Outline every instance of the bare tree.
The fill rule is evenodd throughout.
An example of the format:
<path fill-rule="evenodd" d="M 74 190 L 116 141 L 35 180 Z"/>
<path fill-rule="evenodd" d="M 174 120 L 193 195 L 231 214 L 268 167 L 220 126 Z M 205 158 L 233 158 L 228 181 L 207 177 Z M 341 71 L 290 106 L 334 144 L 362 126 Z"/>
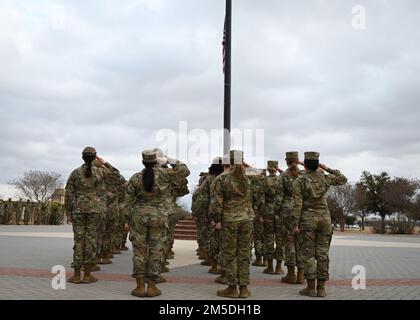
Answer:
<path fill-rule="evenodd" d="M 355 184 L 355 197 L 357 209 L 357 213 L 356 213 L 361 219 L 361 226 L 362 230 L 365 230 L 365 221 L 368 211 L 367 206 L 368 208 L 368 203 L 367 194 L 364 186 L 360 182 Z"/>
<path fill-rule="evenodd" d="M 18 190 L 21 195 L 25 197 L 30 199 L 31 201 L 44 202 L 50 198 L 54 191 L 62 185 L 61 179 L 61 175 L 57 173 L 51 172 L 42 171 L 34 170 L 24 172 L 23 177 L 8 183 L 14 186 Z"/>
<path fill-rule="evenodd" d="M 342 232 L 345 230 L 345 226 L 347 217 L 351 214 L 355 212 L 356 208 L 355 189 L 354 185 L 347 183 L 347 184 L 330 189 L 328 197 L 330 198 L 329 204 L 331 204 L 332 208 L 335 213 L 337 219 L 340 224 L 340 228 Z"/>

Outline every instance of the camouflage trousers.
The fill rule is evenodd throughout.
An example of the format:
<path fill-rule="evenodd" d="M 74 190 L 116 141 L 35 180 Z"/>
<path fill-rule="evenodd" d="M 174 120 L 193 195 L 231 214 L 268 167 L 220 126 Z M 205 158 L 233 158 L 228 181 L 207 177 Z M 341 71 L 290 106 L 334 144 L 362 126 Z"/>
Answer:
<path fill-rule="evenodd" d="M 285 245 L 285 266 L 295 267 L 296 266 L 300 268 L 303 267 L 299 253 L 299 248 L 296 234 L 293 229 L 293 226 L 291 225 L 290 216 L 283 216 L 283 222 L 286 230 Z"/>
<path fill-rule="evenodd" d="M 99 215 L 99 219 L 97 227 L 97 231 L 96 252 L 96 256 L 102 258 L 106 257 L 104 255 L 111 252 L 106 252 L 105 245 L 104 247 L 104 243 L 106 236 L 106 213 L 100 213 Z"/>
<path fill-rule="evenodd" d="M 164 260 L 165 252 L 166 231 L 168 227 L 166 218 L 161 217 L 143 216 L 135 216 L 130 227 L 130 233 L 129 238 L 133 246 L 133 272 L 132 277 L 136 278 L 143 277 L 150 280 L 155 280 L 159 277 Z"/>
<path fill-rule="evenodd" d="M 305 275 L 306 279 L 311 280 L 318 278 L 318 279 L 327 280 L 329 279 L 329 253 L 332 231 L 330 219 L 319 217 L 313 217 L 305 222 L 304 218 L 299 225 L 300 231 L 297 237 L 299 246 L 299 254 L 302 260 L 303 266 L 305 270 Z"/>
<path fill-rule="evenodd" d="M 123 217 L 121 213 L 121 212 L 118 211 L 117 217 L 115 220 L 115 231 L 112 237 L 113 249 L 120 249 L 122 244 L 122 230 L 124 226 Z"/>
<path fill-rule="evenodd" d="M 278 261 L 284 261 L 284 254 L 283 250 L 285 233 L 284 226 L 276 220 L 274 214 L 272 215 L 264 215 L 264 233 L 263 238 L 264 244 L 263 249 L 265 257 L 267 260 L 275 259 Z"/>
<path fill-rule="evenodd" d="M 254 224 L 253 241 L 253 245 L 256 257 L 257 256 L 263 256 L 263 244 L 264 230 L 264 226 L 260 221 L 259 217 L 257 217 L 254 221 L 253 226 Z"/>
<path fill-rule="evenodd" d="M 112 252 L 114 244 L 115 235 L 117 230 L 116 231 L 118 217 L 118 213 L 116 209 L 117 208 L 108 207 L 107 209 L 105 221 L 105 230 L 103 238 L 102 251 L 102 257 L 104 257 Z"/>
<path fill-rule="evenodd" d="M 212 259 L 217 261 L 218 266 L 220 270 L 225 270 L 225 263 L 222 252 L 222 250 L 223 230 L 217 230 L 213 228 L 210 231 L 209 251 L 208 251 L 210 256 Z"/>
<path fill-rule="evenodd" d="M 223 223 L 223 230 L 222 253 L 225 264 L 228 285 L 248 285 L 250 281 L 250 257 L 253 232 L 253 220 L 246 220 L 239 222 Z"/>
<path fill-rule="evenodd" d="M 167 257 L 174 244 L 174 234 L 176 223 L 177 223 L 175 214 L 169 214 L 167 220 L 167 228 L 165 232 L 166 233 L 165 242 L 165 248 L 164 253 L 165 257 Z"/>
<path fill-rule="evenodd" d="M 73 229 L 74 237 L 73 258 L 73 262 L 72 267 L 79 268 L 86 265 L 93 264 L 96 252 L 97 231 L 97 227 L 99 220 L 99 213 L 80 213 L 78 214 L 73 214 Z"/>

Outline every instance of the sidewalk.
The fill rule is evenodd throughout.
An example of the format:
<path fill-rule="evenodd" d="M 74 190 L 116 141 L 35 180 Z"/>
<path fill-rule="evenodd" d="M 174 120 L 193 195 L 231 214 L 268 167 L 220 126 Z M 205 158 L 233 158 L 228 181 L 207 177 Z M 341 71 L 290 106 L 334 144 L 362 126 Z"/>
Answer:
<path fill-rule="evenodd" d="M 100 279 L 98 283 L 87 285 L 77 285 L 66 283 L 66 290 L 53 290 L 51 284 L 52 277 L 51 268 L 55 265 L 63 265 L 69 274 L 72 254 L 72 235 L 70 226 L 0 226 L 0 299 L 137 299 L 129 295 L 136 282 L 130 277 L 132 265 L 132 251 L 116 256 L 112 265 L 102 266 L 102 271 L 94 274 Z M 420 300 L 420 237 L 409 237 L 366 235 L 335 235 L 332 243 L 330 265 L 331 279 L 328 283 L 328 299 L 353 299 L 370 300 L 391 299 Z M 191 300 L 200 299 L 212 300 L 221 299 L 215 295 L 215 291 L 223 287 L 213 282 L 215 276 L 207 273 L 208 267 L 200 266 L 195 254 L 196 242 L 177 240 L 175 244 L 176 259 L 170 261 L 171 272 L 164 275 L 170 282 L 159 285 L 164 294 L 159 299 Z M 280 276 L 262 274 L 262 268 L 251 267 L 251 283 L 252 299 L 260 300 L 285 299 L 310 299 L 297 294 L 304 285 L 288 285 L 280 282 Z M 366 268 L 367 284 L 366 290 L 355 290 L 350 286 L 353 277 L 352 270 L 353 265 L 362 265 Z"/>

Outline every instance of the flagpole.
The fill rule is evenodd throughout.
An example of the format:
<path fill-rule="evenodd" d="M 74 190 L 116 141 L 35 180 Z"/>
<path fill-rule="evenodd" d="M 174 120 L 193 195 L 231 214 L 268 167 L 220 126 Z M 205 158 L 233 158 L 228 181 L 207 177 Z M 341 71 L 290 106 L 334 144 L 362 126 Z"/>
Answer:
<path fill-rule="evenodd" d="M 226 26 L 225 53 L 225 68 L 224 77 L 225 75 L 224 84 L 224 154 L 228 154 L 230 150 L 231 144 L 231 134 L 230 136 L 231 128 L 231 57 L 232 23 L 232 0 L 226 0 L 226 16 L 225 20 Z"/>

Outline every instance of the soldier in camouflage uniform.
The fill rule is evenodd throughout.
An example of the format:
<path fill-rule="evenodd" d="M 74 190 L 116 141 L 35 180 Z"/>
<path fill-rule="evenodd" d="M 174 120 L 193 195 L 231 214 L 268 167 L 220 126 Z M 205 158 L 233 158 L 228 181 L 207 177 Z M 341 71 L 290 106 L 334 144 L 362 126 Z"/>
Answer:
<path fill-rule="evenodd" d="M 251 182 L 253 198 L 253 209 L 255 216 L 253 224 L 254 226 L 253 241 L 253 245 L 255 253 L 256 259 L 251 265 L 258 266 L 267 266 L 266 261 L 263 261 L 263 246 L 264 226 L 262 221 L 262 217 L 264 212 L 265 198 L 266 176 L 266 170 L 258 170 L 250 168 L 251 169 L 247 169 L 247 175 Z"/>
<path fill-rule="evenodd" d="M 199 197 L 201 190 L 200 188 L 204 182 L 208 174 L 208 173 L 201 172 L 199 181 L 198 185 L 195 189 L 192 196 L 192 203 L 191 208 L 192 216 L 195 220 L 196 224 L 197 240 L 198 247 L 197 252 L 198 257 L 199 255 L 199 259 L 204 259 L 203 252 L 203 243 L 201 233 L 202 235 L 202 226 L 199 207 L 197 206 Z"/>
<path fill-rule="evenodd" d="M 330 187 L 342 185 L 347 182 L 347 178 L 337 170 L 333 170 L 322 164 L 319 164 L 319 153 L 315 152 L 305 152 L 305 163 L 304 161 L 306 171 L 295 180 L 293 185 L 294 207 L 292 218 L 292 225 L 294 229 L 298 234 L 299 249 L 304 267 L 305 277 L 307 281 L 307 287 L 299 292 L 302 295 L 314 297 L 326 297 L 325 283 L 329 278 L 329 248 L 332 231 L 331 218 L 327 203 L 327 192 Z M 315 291 L 315 284 L 317 278 L 317 285 Z M 329 174 L 324 174 L 324 171 Z"/>
<path fill-rule="evenodd" d="M 205 255 L 211 267 L 208 273 L 217 274 L 221 272 L 218 269 L 218 260 L 220 244 L 220 237 L 221 233 L 220 230 L 215 230 L 214 225 L 215 227 L 214 221 L 211 220 L 211 214 L 209 213 L 209 209 L 211 197 L 211 190 L 212 184 L 216 177 L 224 171 L 221 157 L 216 157 L 209 169 L 209 174 L 201 185 L 198 191 L 198 197 L 195 204 L 198 211 L 198 216 L 200 217 L 203 230 L 201 231 L 202 235 L 206 235 L 205 241 L 201 244 Z"/>
<path fill-rule="evenodd" d="M 31 200 L 27 200 L 26 205 L 25 203 L 24 214 L 24 224 L 26 225 L 30 224 L 29 223 L 32 219 L 32 215 L 33 207 L 31 202 L 29 201 Z"/>
<path fill-rule="evenodd" d="M 219 230 L 223 227 L 223 259 L 225 260 L 228 286 L 225 290 L 216 291 L 218 296 L 233 298 L 245 298 L 249 297 L 251 293 L 248 289 L 250 273 L 250 261 L 254 215 L 252 207 L 252 195 L 251 184 L 245 173 L 245 167 L 243 161 L 243 151 L 232 150 L 230 153 L 230 162 L 232 168 L 218 176 L 214 181 L 211 196 L 210 211 L 216 224 L 215 228 Z M 239 295 L 237 288 L 238 284 L 240 289 Z"/>
<path fill-rule="evenodd" d="M 284 231 L 281 224 L 276 222 L 275 200 L 279 183 L 281 179 L 277 173 L 279 170 L 278 165 L 278 161 L 270 160 L 267 165 L 267 170 L 269 174 L 266 179 L 265 202 L 264 213 L 262 219 L 264 226 L 264 253 L 267 259 L 268 267 L 262 272 L 269 274 L 279 274 L 283 273 L 281 266 L 283 259 Z M 276 259 L 276 267 L 274 271 L 273 260 Z"/>
<path fill-rule="evenodd" d="M 96 150 L 91 147 L 87 147 L 83 150 L 82 157 L 85 162 L 82 166 L 74 170 L 69 177 L 66 186 L 65 201 L 66 213 L 73 223 L 74 241 L 73 252 L 74 250 L 73 261 L 74 274 L 68 281 L 75 284 L 96 282 L 97 280 L 91 273 L 91 267 L 94 263 L 96 249 L 97 229 L 100 214 L 106 210 L 105 187 L 105 173 L 103 169 L 93 166 L 93 161 L 97 159 Z M 81 268 L 84 267 L 84 275 L 81 280 Z"/>
<path fill-rule="evenodd" d="M 288 169 L 281 174 L 277 190 L 275 201 L 276 223 L 283 225 L 286 231 L 285 240 L 285 264 L 287 267 L 288 271 L 286 276 L 282 277 L 281 281 L 285 283 L 294 284 L 302 284 L 304 279 L 303 265 L 298 256 L 296 242 L 296 238 L 291 221 L 292 212 L 294 207 L 293 196 L 293 183 L 296 178 L 304 172 L 298 169 L 299 163 L 299 153 L 295 151 L 286 152 L 286 158 L 285 158 Z M 297 265 L 298 269 L 298 272 L 296 277 L 295 269 Z"/>
<path fill-rule="evenodd" d="M 145 168 L 142 172 L 135 174 L 129 181 L 126 192 L 126 214 L 125 219 L 126 225 L 126 229 L 130 228 L 130 240 L 133 245 L 133 272 L 132 277 L 136 278 L 137 286 L 132 292 L 132 295 L 139 297 L 154 297 L 160 295 L 161 291 L 156 286 L 156 282 L 160 275 L 162 263 L 165 258 L 165 249 L 166 235 L 168 227 L 168 213 L 171 209 L 167 199 L 173 196 L 172 189 L 174 185 L 185 173 L 186 166 L 182 163 L 171 159 L 168 159 L 172 167 L 170 170 L 157 165 L 157 155 L 155 150 L 147 150 L 142 153 L 143 161 Z M 147 292 L 145 287 L 147 282 Z"/>
<path fill-rule="evenodd" d="M 125 224 L 124 220 L 125 212 L 125 191 L 128 184 L 128 183 L 122 175 L 121 174 L 119 188 L 118 187 L 119 193 L 118 191 L 119 197 L 119 215 L 121 219 L 120 220 L 120 231 L 119 229 L 120 235 L 120 251 L 127 251 L 129 250 L 127 246 L 126 245 L 128 233 L 125 229 Z"/>

